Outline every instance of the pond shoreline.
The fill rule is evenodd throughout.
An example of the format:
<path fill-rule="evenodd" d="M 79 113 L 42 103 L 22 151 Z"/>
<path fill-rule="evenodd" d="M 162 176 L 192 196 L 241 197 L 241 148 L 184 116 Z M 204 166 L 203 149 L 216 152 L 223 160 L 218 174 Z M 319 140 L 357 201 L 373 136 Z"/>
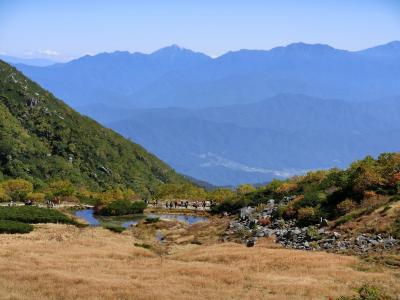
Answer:
<path fill-rule="evenodd" d="M 171 213 L 167 213 L 160 211 L 146 211 L 142 214 L 137 214 L 118 216 L 102 216 L 94 214 L 94 209 L 78 209 L 74 211 L 74 217 L 86 223 L 90 226 L 101 226 L 113 224 L 114 225 L 118 225 L 127 228 L 131 226 L 135 226 L 141 221 L 147 218 L 158 218 L 164 220 L 171 220 L 171 219 L 189 224 L 190 225 L 201 222 L 205 222 L 209 219 L 206 217 L 193 214 Z"/>
<path fill-rule="evenodd" d="M 209 211 L 199 210 L 195 210 L 180 208 L 171 208 L 171 209 L 156 207 L 148 207 L 144 210 L 144 214 L 148 213 L 163 214 L 169 214 L 174 215 L 178 214 L 181 215 L 185 215 L 200 216 L 207 217 L 211 216 L 210 212 Z"/>

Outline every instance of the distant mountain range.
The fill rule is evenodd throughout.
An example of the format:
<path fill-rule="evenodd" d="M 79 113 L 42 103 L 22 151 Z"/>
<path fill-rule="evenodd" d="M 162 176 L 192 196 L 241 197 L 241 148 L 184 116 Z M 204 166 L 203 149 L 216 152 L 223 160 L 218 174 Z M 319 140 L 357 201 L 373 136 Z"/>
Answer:
<path fill-rule="evenodd" d="M 203 54 L 175 46 L 166 47 L 150 54 L 122 52 L 104 53 L 93 56 L 85 56 L 67 63 L 44 67 L 18 66 L 26 75 L 35 80 L 75 107 L 95 103 L 116 104 L 127 107 L 148 108 L 176 106 L 185 107 L 205 107 L 256 102 L 280 93 L 299 93 L 322 98 L 338 98 L 356 101 L 362 101 L 400 94 L 400 63 L 399 54 L 400 42 L 394 42 L 362 51 L 353 52 L 335 49 L 329 46 L 320 44 L 312 45 L 301 43 L 291 44 L 285 47 L 278 47 L 267 51 L 261 50 L 243 50 L 227 53 L 214 59 Z"/>
<path fill-rule="evenodd" d="M 171 72 L 178 72 L 186 68 L 194 68 L 213 59 L 203 54 L 198 53 L 173 45 L 159 50 L 149 55 L 141 53 L 132 53 L 119 51 L 111 53 L 103 53 L 93 56 L 88 55 L 64 64 L 58 64 L 46 67 L 40 67 L 17 65 L 18 69 L 50 90 L 57 96 L 66 100 L 73 106 L 96 103 L 114 103 L 122 106 L 135 107 L 140 103 L 135 103 L 136 95 L 146 88 L 151 89 L 151 85 Z"/>
<path fill-rule="evenodd" d="M 395 42 L 356 52 L 335 49 L 327 45 L 297 43 L 268 50 L 239 50 L 214 58 L 176 46 L 167 47 L 150 54 L 122 52 L 106 53 L 83 57 L 68 63 L 42 67 L 16 65 L 19 69 L 80 111 L 140 143 L 184 174 L 219 185 L 230 185 L 245 182 L 264 182 L 276 177 L 284 177 L 316 168 L 343 167 L 352 161 L 368 154 L 399 150 L 400 126 L 400 42 Z"/>

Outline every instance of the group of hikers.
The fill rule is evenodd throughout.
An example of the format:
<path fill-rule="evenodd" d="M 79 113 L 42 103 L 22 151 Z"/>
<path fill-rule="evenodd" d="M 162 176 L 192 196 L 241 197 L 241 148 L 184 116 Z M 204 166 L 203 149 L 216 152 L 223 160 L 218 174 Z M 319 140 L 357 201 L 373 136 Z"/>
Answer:
<path fill-rule="evenodd" d="M 172 201 L 166 201 L 165 204 L 165 208 L 170 209 L 175 208 L 196 209 L 194 210 L 201 209 L 205 210 L 210 208 L 214 205 L 215 205 L 214 201 L 195 201 L 181 200 L 179 201 L 176 200 Z M 151 202 L 150 201 L 146 201 L 146 203 L 151 205 L 155 207 L 159 206 L 159 200 L 155 200 Z"/>
<path fill-rule="evenodd" d="M 176 200 L 172 201 L 166 201 L 165 206 L 167 209 L 178 208 L 193 209 L 194 207 L 195 210 L 200 209 L 206 210 L 210 208 L 215 205 L 215 201 L 211 200 L 212 201 L 195 201 L 181 200 L 179 201 Z M 52 208 L 56 205 L 62 203 L 58 197 L 54 197 L 56 198 L 46 200 L 46 204 L 47 208 Z M 153 200 L 152 202 L 145 200 L 146 204 L 151 205 L 155 207 L 160 206 L 162 207 L 162 204 L 159 205 L 159 200 Z M 34 205 L 33 201 L 28 199 L 23 203 L 28 206 Z M 18 204 L 13 200 L 8 203 L 8 206 L 15 206 Z"/>
<path fill-rule="evenodd" d="M 201 209 L 205 210 L 209 208 L 214 204 L 213 201 L 197 201 L 189 202 L 188 200 L 184 201 L 182 200 L 180 201 L 166 201 L 165 203 L 165 207 L 170 209 L 173 208 L 183 208 L 187 209 L 191 207 L 192 207 L 197 210 L 197 209 Z"/>
<path fill-rule="evenodd" d="M 46 204 L 47 208 L 52 208 L 56 205 L 61 204 L 61 201 L 59 197 L 53 197 L 55 198 L 46 200 Z M 27 199 L 23 202 L 25 206 L 30 206 L 37 205 L 34 201 L 30 199 Z M 13 200 L 11 200 L 8 204 L 9 207 L 13 206 L 17 206 L 17 202 Z"/>
<path fill-rule="evenodd" d="M 31 206 L 35 203 L 31 200 L 29 199 L 24 201 L 24 205 L 29 206 Z M 8 204 L 9 207 L 13 206 L 17 206 L 17 202 L 13 200 L 11 200 Z"/>

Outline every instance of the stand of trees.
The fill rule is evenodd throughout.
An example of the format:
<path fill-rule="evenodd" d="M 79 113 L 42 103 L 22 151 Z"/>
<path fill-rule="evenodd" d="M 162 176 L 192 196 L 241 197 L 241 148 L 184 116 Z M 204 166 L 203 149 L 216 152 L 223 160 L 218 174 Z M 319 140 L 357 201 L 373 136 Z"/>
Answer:
<path fill-rule="evenodd" d="M 209 191 L 188 183 L 168 183 L 158 185 L 150 196 L 152 199 L 165 200 L 212 200 L 218 204 L 212 210 L 216 212 L 233 212 L 246 205 L 254 206 L 267 203 L 269 199 L 274 199 L 280 204 L 276 216 L 286 219 L 296 218 L 301 225 L 307 225 L 317 222 L 321 218 L 334 219 L 344 216 L 348 218 L 349 213 L 362 209 L 376 207 L 389 198 L 395 201 L 400 200 L 400 153 L 383 153 L 376 159 L 370 156 L 355 162 L 345 170 L 337 169 L 314 171 L 302 176 L 295 176 L 286 180 L 274 180 L 266 185 L 256 188 L 247 184 L 239 186 L 235 189 L 220 188 Z M 125 204 L 143 199 L 138 193 L 123 185 L 116 185 L 101 191 L 92 191 L 86 187 L 74 185 L 69 180 L 55 180 L 35 186 L 32 182 L 22 179 L 8 179 L 0 182 L 0 202 L 30 200 L 34 202 L 42 202 L 56 198 L 62 201 L 78 202 L 96 205 L 99 211 L 103 208 L 109 207 L 110 211 L 116 208 L 109 204 L 119 200 L 119 207 L 128 207 L 127 211 L 136 210 Z M 291 201 L 283 201 L 289 197 Z"/>

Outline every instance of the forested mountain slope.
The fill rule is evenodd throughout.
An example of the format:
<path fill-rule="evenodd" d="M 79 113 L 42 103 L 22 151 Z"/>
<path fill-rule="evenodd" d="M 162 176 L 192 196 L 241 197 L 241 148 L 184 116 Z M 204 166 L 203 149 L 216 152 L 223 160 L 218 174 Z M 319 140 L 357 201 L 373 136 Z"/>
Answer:
<path fill-rule="evenodd" d="M 136 192 L 147 196 L 158 184 L 166 182 L 184 182 L 183 177 L 174 172 L 171 168 L 137 144 L 127 140 L 111 130 L 103 127 L 91 119 L 80 115 L 61 101 L 24 76 L 14 68 L 0 60 L 0 177 L 17 177 L 29 179 L 37 184 L 44 180 L 59 178 L 67 179 L 76 184 L 86 185 L 91 188 L 98 189 L 120 184 L 133 188 Z"/>

